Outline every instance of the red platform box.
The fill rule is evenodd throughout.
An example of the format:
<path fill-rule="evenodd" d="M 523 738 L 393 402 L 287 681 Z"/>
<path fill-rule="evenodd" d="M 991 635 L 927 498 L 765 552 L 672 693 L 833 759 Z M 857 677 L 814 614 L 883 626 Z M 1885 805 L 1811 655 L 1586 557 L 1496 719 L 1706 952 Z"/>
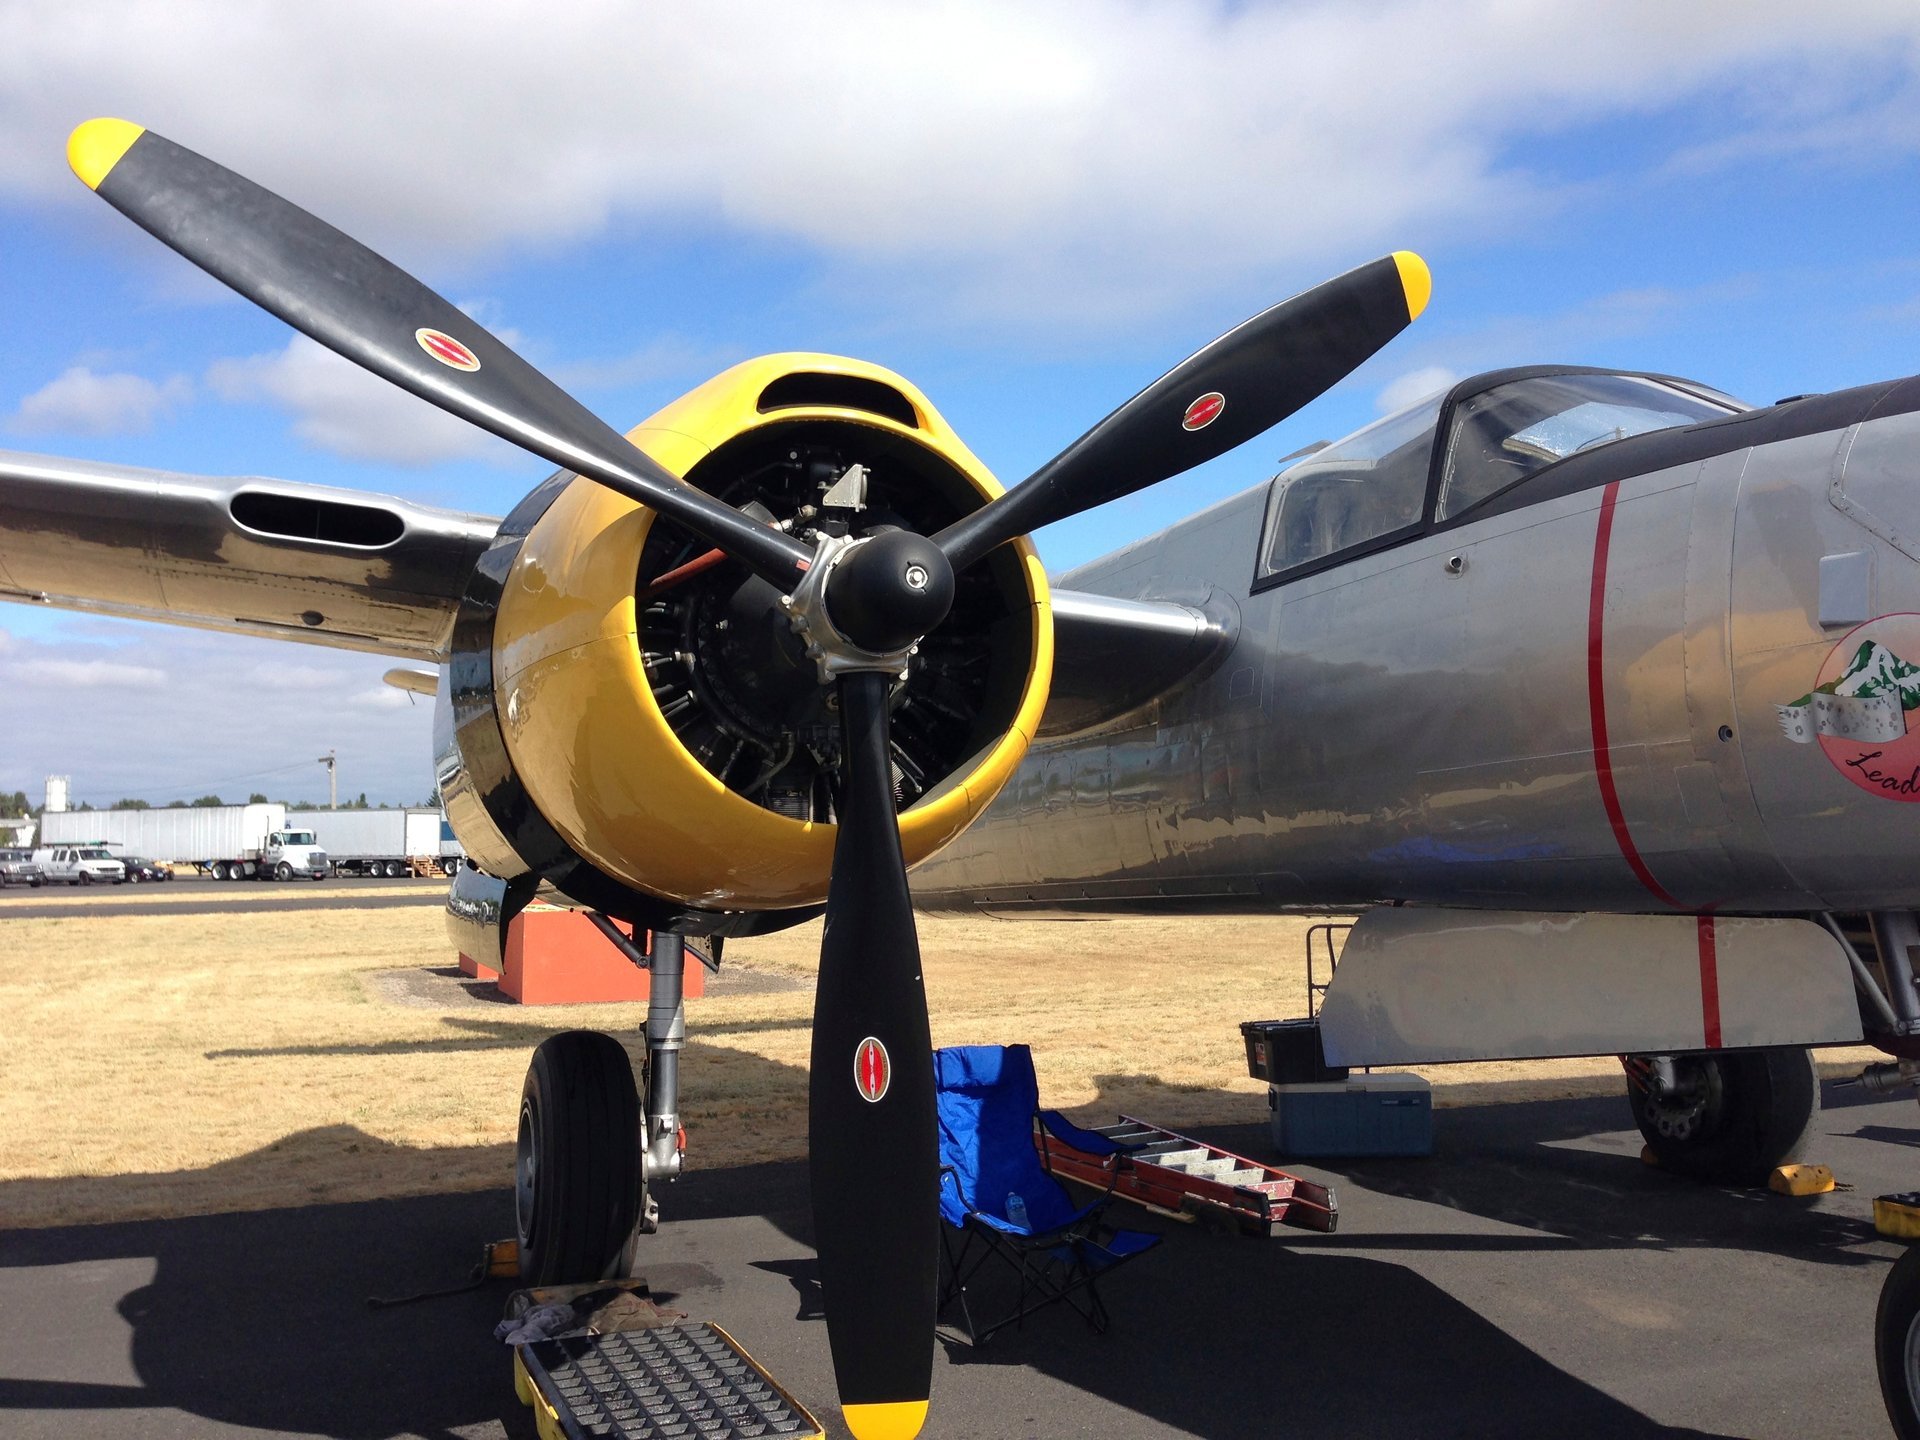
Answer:
<path fill-rule="evenodd" d="M 584 913 L 534 904 L 510 921 L 502 972 L 462 954 L 460 970 L 476 978 L 495 980 L 503 994 L 523 1005 L 539 1005 L 636 1001 L 645 1003 L 649 997 L 650 976 L 617 950 Z M 683 984 L 683 997 L 697 998 L 704 994 L 705 968 L 689 954 Z M 615 920 L 619 928 L 631 935 L 633 927 Z"/>

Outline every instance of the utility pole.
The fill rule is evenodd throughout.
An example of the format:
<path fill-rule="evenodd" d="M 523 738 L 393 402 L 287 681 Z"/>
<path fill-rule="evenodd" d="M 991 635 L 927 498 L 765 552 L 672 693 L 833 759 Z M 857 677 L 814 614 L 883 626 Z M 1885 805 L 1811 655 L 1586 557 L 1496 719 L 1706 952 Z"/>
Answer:
<path fill-rule="evenodd" d="M 327 767 L 329 778 L 329 809 L 337 809 L 337 762 L 334 750 L 330 749 L 326 756 L 318 758 L 317 762 Z"/>

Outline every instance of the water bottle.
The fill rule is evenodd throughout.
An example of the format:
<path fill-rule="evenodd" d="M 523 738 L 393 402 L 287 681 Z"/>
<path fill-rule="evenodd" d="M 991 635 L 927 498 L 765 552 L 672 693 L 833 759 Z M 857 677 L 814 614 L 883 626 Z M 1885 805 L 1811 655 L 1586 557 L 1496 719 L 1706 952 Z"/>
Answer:
<path fill-rule="evenodd" d="M 1014 1225 L 1023 1229 L 1030 1228 L 1027 1206 L 1023 1196 L 1017 1192 L 1008 1192 L 1005 1204 L 1006 1218 Z"/>

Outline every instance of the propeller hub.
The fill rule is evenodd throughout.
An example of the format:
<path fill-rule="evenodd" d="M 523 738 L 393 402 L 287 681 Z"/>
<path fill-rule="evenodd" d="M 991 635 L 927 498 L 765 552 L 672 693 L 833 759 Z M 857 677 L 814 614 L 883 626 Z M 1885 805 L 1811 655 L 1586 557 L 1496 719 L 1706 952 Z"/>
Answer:
<path fill-rule="evenodd" d="M 826 613 L 834 629 L 854 645 L 873 654 L 888 654 L 910 646 L 945 620 L 954 598 L 954 575 L 946 558 L 930 539 L 907 530 L 888 530 L 847 546 L 836 559 L 824 583 Z"/>

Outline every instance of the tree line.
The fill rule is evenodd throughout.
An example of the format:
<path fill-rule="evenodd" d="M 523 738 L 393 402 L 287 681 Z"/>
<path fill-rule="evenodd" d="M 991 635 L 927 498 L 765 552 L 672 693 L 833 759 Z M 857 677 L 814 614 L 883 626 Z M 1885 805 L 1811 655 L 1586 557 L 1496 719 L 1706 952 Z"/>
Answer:
<path fill-rule="evenodd" d="M 217 794 L 209 794 L 190 800 L 174 800 L 163 806 L 156 806 L 143 799 L 128 797 L 117 800 L 104 808 L 110 811 L 220 807 L 229 803 Z M 0 793 L 0 819 L 36 818 L 42 814 L 43 806 L 32 805 L 24 790 L 8 794 Z M 308 812 L 327 808 L 310 801 L 272 801 L 263 793 L 256 792 L 249 795 L 244 804 L 279 803 L 292 812 Z M 341 804 L 339 808 L 345 810 L 389 810 L 397 807 L 385 802 L 371 805 L 365 792 L 361 792 L 358 796 Z M 427 807 L 439 807 L 440 798 L 436 790 L 420 803 Z M 95 811 L 98 807 L 83 801 L 72 808 L 80 812 Z"/>

